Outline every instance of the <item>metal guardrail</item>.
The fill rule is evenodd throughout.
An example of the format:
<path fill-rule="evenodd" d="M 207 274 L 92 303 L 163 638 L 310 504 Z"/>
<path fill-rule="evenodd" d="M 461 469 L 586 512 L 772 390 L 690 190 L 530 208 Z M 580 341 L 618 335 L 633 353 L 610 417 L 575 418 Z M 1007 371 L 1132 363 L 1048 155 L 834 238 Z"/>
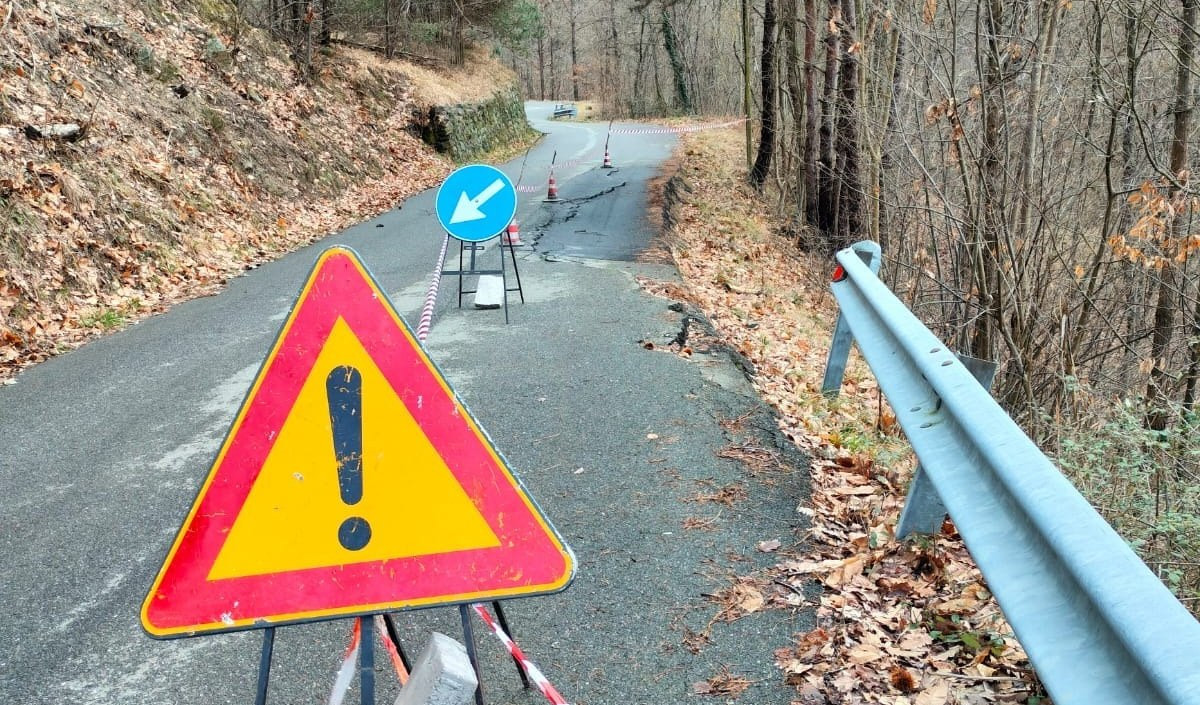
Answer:
<path fill-rule="evenodd" d="M 1200 704 L 1200 625 L 991 397 L 962 362 L 937 339 L 877 277 L 879 246 L 868 241 L 836 254 L 841 270 L 831 287 L 840 307 L 838 326 L 846 325 L 887 397 L 923 468 L 905 507 L 905 515 L 923 515 L 909 522 L 928 525 L 943 503 L 1055 703 L 1099 705 Z M 832 394 L 840 387 L 849 347 L 848 335 L 840 348 L 836 334 L 824 387 Z"/>

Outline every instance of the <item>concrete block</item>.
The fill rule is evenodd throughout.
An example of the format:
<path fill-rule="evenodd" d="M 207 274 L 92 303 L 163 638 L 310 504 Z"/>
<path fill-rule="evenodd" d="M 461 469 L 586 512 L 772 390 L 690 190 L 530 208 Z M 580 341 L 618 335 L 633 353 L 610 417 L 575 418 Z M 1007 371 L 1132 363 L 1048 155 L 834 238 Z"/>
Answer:
<path fill-rule="evenodd" d="M 472 699 L 477 686 L 477 679 L 464 646 L 452 638 L 440 633 L 435 632 L 415 663 L 409 680 L 396 700 L 394 705 L 464 705 Z"/>
<path fill-rule="evenodd" d="M 504 283 L 502 277 L 497 275 L 480 275 L 474 302 L 475 308 L 498 308 L 503 304 L 504 290 Z"/>

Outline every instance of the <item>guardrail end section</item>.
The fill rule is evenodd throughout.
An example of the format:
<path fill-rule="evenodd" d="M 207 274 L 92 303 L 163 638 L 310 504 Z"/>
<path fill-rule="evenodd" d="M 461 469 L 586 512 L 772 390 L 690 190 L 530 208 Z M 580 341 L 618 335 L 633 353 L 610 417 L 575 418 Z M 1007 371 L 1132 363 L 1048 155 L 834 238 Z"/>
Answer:
<path fill-rule="evenodd" d="M 839 395 L 850 348 L 853 341 L 851 332 L 839 311 L 831 344 L 822 386 L 822 394 L 828 398 L 835 398 Z M 882 257 L 879 244 L 868 239 L 854 244 L 851 248 L 875 275 L 879 272 Z M 835 282 L 839 275 L 835 270 Z"/>

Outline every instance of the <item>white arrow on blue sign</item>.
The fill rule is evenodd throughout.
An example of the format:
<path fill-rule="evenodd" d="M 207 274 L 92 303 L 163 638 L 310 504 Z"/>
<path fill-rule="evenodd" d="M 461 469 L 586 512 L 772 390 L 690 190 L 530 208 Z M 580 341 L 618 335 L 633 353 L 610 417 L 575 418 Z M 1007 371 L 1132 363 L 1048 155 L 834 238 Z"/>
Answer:
<path fill-rule="evenodd" d="M 453 237 L 467 242 L 480 242 L 494 237 L 503 231 L 515 215 L 516 207 L 516 191 L 510 179 L 501 171 L 491 166 L 478 164 L 461 167 L 453 172 L 443 183 L 437 193 L 435 207 L 438 218 L 443 228 Z"/>

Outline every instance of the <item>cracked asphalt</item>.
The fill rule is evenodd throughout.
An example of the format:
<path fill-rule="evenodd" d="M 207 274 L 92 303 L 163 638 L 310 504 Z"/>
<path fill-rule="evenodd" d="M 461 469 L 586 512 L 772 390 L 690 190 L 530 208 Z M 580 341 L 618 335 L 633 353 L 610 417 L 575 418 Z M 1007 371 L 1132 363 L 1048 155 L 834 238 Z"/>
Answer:
<path fill-rule="evenodd" d="M 529 104 L 531 122 L 549 135 L 525 157 L 503 167 L 526 184 L 544 182 L 551 153 L 577 164 L 556 171 L 563 204 L 523 197 L 518 213 L 528 246 L 517 251 L 525 303 L 511 302 L 509 326 L 500 311 L 458 307 L 454 279 L 444 280 L 427 350 L 579 558 L 576 580 L 564 592 L 505 603 L 518 642 L 571 703 L 589 705 L 725 701 L 693 693 L 693 684 L 726 672 L 752 682 L 738 703 L 786 705 L 793 698 L 772 663 L 772 652 L 812 623 L 805 610 L 764 610 L 731 622 L 716 620 L 721 608 L 707 597 L 778 559 L 754 548 L 762 540 L 790 537 L 805 527 L 795 508 L 807 499 L 805 460 L 779 437 L 773 420 L 728 351 L 699 348 L 690 359 L 643 347 L 641 340 L 667 346 L 694 312 L 643 292 L 636 278 L 675 279 L 674 267 L 635 259 L 652 237 L 644 187 L 674 146 L 670 135 L 614 135 L 610 147 L 617 170 L 600 170 L 605 125 L 548 122 L 549 103 Z M 224 293 L 191 302 L 24 372 L 13 386 L 0 387 L 0 421 L 7 442 L 0 451 L 0 556 L 2 560 L 0 698 L 10 703 L 252 703 L 261 636 L 251 632 L 168 641 L 148 639 L 139 627 L 138 606 L 311 262 L 328 242 L 355 247 L 410 324 L 415 324 L 441 240 L 428 191 L 389 213 L 231 281 Z M 347 639 L 347 620 L 279 628 L 268 703 L 324 703 Z M 544 703 L 535 691 L 524 691 L 498 643 L 479 629 L 485 693 L 488 703 Z M 414 657 L 433 628 L 462 639 L 456 609 L 440 608 L 398 614 L 403 644 Z M 767 449 L 783 467 L 755 471 L 717 453 L 731 445 Z M 398 687 L 381 665 L 377 702 L 392 702 Z"/>

